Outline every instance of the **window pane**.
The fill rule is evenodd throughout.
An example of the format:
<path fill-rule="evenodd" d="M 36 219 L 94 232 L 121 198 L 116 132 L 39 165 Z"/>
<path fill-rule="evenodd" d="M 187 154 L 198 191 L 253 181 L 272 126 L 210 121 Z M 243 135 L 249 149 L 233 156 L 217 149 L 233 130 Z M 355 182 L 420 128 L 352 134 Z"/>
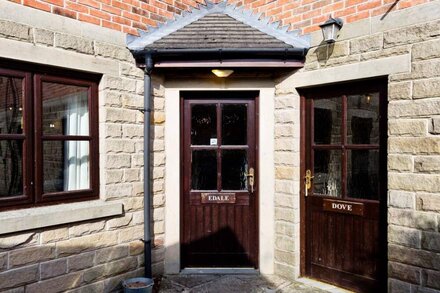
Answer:
<path fill-rule="evenodd" d="M 0 140 L 0 197 L 13 196 L 19 195 L 23 194 L 23 171 L 22 167 L 23 149 L 23 140 Z"/>
<path fill-rule="evenodd" d="M 247 145 L 247 104 L 238 104 L 232 105 L 228 104 L 226 105 L 222 105 L 222 145 Z"/>
<path fill-rule="evenodd" d="M 43 141 L 43 163 L 44 193 L 67 191 L 86 189 L 90 188 L 89 153 L 89 141 Z"/>
<path fill-rule="evenodd" d="M 217 164 L 216 151 L 207 151 L 192 151 L 192 190 L 217 190 Z"/>
<path fill-rule="evenodd" d="M 193 105 L 191 113 L 191 145 L 217 145 L 217 140 L 216 142 L 217 134 L 216 129 L 217 125 L 216 116 L 216 105 L 213 104 L 209 105 Z"/>
<path fill-rule="evenodd" d="M 23 78 L 14 78 L 10 77 L 0 76 L 0 134 L 21 134 L 23 131 L 23 86 L 22 88 Z"/>
<path fill-rule="evenodd" d="M 224 150 L 222 153 L 222 190 L 247 190 L 247 176 L 246 176 L 248 168 L 247 154 L 246 150 Z"/>
<path fill-rule="evenodd" d="M 43 113 L 42 122 L 43 134 L 48 135 L 89 135 L 89 120 L 88 97 L 88 87 L 82 87 L 55 83 L 43 82 L 42 88 L 43 102 Z"/>
<path fill-rule="evenodd" d="M 341 151 L 337 150 L 320 150 L 314 152 L 314 176 L 313 183 L 314 193 L 330 196 L 339 197 L 341 196 Z"/>
<path fill-rule="evenodd" d="M 347 161 L 347 195 L 352 198 L 373 199 L 378 199 L 379 177 L 379 150 L 353 150 L 346 153 L 348 154 Z"/>
<path fill-rule="evenodd" d="M 334 98 L 326 99 L 318 99 L 313 101 L 314 107 L 314 142 L 317 144 L 339 144 L 341 141 L 342 113 L 342 99 L 338 97 Z"/>
<path fill-rule="evenodd" d="M 347 105 L 347 140 L 349 144 L 379 144 L 379 93 L 369 93 L 371 94 L 354 95 L 348 96 Z"/>

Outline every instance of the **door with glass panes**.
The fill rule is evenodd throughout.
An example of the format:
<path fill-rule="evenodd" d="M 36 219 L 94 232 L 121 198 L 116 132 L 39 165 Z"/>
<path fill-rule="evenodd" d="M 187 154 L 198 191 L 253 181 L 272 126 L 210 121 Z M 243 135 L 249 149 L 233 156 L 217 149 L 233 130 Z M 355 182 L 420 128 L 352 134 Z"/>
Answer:
<path fill-rule="evenodd" d="M 221 92 L 182 92 L 183 124 L 182 131 L 183 155 L 182 176 L 183 186 L 181 201 L 181 242 L 182 268 L 195 267 L 240 267 L 257 268 L 258 261 L 257 216 L 257 191 L 258 193 L 256 154 L 256 115 L 255 102 L 258 92 L 240 92 L 225 91 Z"/>
<path fill-rule="evenodd" d="M 383 288 L 386 272 L 386 192 L 386 80 L 379 79 L 311 89 L 304 91 L 302 99 L 303 113 L 303 137 L 302 144 L 304 159 L 302 174 L 304 179 L 302 188 L 303 226 L 302 240 L 303 262 L 302 271 L 304 275 L 360 292 L 370 292 Z"/>

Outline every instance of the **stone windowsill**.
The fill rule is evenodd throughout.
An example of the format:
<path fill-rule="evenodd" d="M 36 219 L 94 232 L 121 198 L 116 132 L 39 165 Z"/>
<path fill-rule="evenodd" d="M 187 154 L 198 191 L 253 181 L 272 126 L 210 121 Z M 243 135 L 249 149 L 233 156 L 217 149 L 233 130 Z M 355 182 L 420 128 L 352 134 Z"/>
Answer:
<path fill-rule="evenodd" d="M 18 210 L 12 211 L 0 212 L 0 235 L 3 234 L 18 232 L 58 225 L 83 221 L 106 217 L 119 215 L 123 214 L 123 207 L 121 203 L 106 202 L 99 200 L 91 201 L 56 205 Z"/>

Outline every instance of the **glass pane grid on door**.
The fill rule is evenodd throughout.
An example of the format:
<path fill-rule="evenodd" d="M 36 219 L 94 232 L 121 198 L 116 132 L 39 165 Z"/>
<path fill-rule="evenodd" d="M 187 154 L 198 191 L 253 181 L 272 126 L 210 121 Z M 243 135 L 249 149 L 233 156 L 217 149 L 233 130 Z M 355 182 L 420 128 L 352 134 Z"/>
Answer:
<path fill-rule="evenodd" d="M 314 195 L 328 196 L 332 197 L 373 200 L 377 200 L 379 193 L 379 120 L 380 116 L 379 107 L 379 93 L 365 93 L 367 94 L 350 95 L 321 99 L 312 99 L 312 117 L 311 126 L 313 130 L 309 138 L 311 142 L 311 157 L 314 177 L 312 190 Z"/>

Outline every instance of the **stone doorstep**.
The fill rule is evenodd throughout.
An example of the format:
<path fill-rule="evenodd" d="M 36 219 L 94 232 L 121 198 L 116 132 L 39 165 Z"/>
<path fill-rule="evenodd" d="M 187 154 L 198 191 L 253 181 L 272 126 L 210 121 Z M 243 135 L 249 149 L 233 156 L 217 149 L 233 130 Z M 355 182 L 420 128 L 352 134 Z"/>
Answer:
<path fill-rule="evenodd" d="M 255 275 L 247 274 L 243 275 L 235 274 L 224 275 L 218 274 L 181 274 L 177 275 L 168 275 L 156 280 L 157 284 L 157 292 L 165 292 L 169 293 L 180 292 L 226 292 L 280 292 L 319 293 L 333 292 L 334 293 L 348 293 L 352 292 L 331 285 L 308 279 L 301 278 L 294 282 L 289 281 L 280 277 L 273 275 Z"/>

